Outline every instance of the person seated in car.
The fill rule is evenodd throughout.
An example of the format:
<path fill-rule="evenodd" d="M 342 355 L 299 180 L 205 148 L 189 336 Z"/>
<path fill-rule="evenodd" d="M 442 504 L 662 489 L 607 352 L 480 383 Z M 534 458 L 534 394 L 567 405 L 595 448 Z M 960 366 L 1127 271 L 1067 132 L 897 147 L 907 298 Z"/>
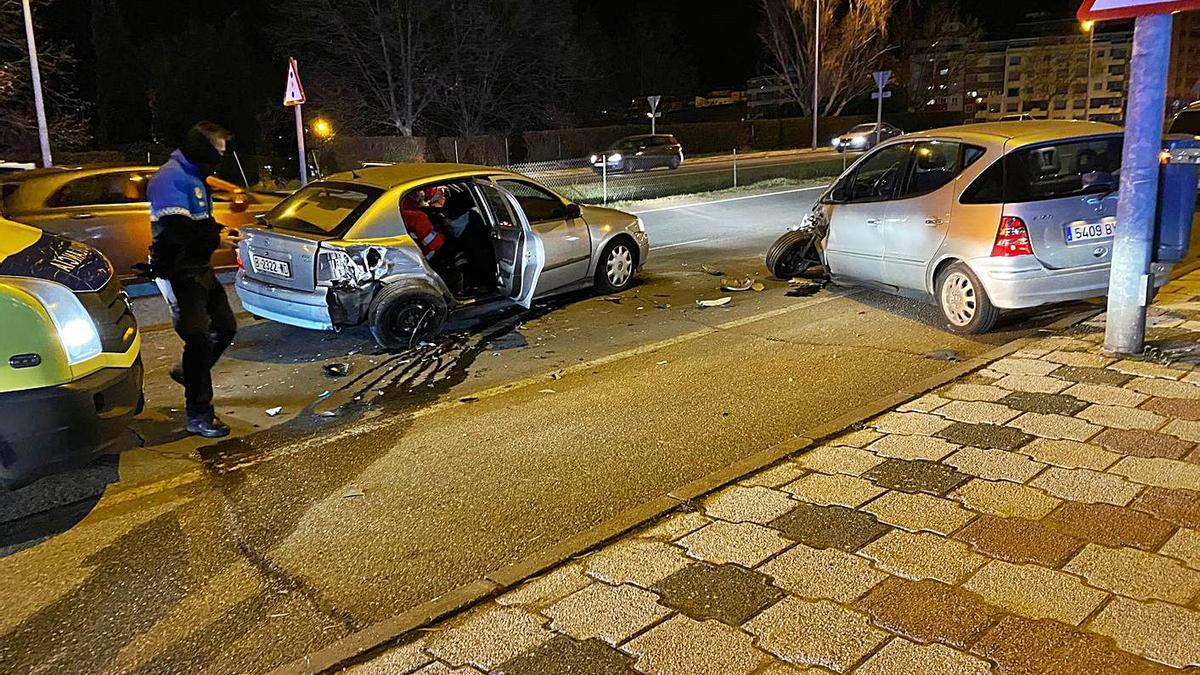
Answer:
<path fill-rule="evenodd" d="M 430 216 L 431 201 L 438 199 L 429 189 L 410 193 L 403 198 L 401 205 L 402 217 L 410 234 L 420 248 L 430 265 L 443 279 L 453 293 L 461 292 L 462 278 L 458 270 L 458 251 L 452 239 L 448 237 L 444 228 Z"/>
<path fill-rule="evenodd" d="M 481 231 L 479 219 L 472 228 L 472 216 L 476 212 L 470 208 L 448 208 L 450 189 L 438 186 L 418 192 L 424 210 L 436 228 L 447 236 L 452 243 L 457 258 L 455 262 L 459 269 L 468 296 L 488 290 L 494 282 L 495 264 L 491 240 L 486 232 Z M 465 193 L 457 193 L 457 197 L 466 197 Z M 456 211 L 461 209 L 461 214 L 451 215 Z"/>

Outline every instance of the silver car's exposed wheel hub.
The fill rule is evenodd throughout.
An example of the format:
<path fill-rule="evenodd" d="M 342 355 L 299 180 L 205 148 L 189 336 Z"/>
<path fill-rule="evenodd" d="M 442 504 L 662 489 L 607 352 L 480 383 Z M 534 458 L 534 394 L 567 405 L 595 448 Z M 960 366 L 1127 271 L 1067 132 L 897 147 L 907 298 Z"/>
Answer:
<path fill-rule="evenodd" d="M 965 273 L 955 272 L 948 276 L 942 284 L 940 298 L 942 308 L 948 319 L 955 326 L 967 326 L 976 315 L 978 308 L 978 296 L 972 280 Z"/>
<path fill-rule="evenodd" d="M 624 244 L 617 244 L 610 252 L 605 264 L 607 281 L 614 287 L 623 287 L 631 278 L 633 271 L 633 257 L 629 248 Z"/>

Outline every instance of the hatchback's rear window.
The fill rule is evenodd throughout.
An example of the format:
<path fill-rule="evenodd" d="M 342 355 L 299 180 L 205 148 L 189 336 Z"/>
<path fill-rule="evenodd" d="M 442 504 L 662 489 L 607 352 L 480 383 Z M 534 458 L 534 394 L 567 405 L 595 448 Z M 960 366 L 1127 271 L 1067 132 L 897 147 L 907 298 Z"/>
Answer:
<path fill-rule="evenodd" d="M 314 183 L 296 192 L 273 208 L 266 217 L 267 224 L 271 227 L 309 234 L 339 236 L 343 235 L 384 191 L 375 188 L 347 183 Z"/>
<path fill-rule="evenodd" d="M 964 192 L 960 200 L 964 204 L 1002 203 L 1020 203 L 1072 197 L 1088 194 L 1111 192 L 1118 186 L 1123 140 L 1121 136 L 1107 136 L 1099 138 L 1075 140 L 1023 148 L 1009 153 L 986 169 Z"/>

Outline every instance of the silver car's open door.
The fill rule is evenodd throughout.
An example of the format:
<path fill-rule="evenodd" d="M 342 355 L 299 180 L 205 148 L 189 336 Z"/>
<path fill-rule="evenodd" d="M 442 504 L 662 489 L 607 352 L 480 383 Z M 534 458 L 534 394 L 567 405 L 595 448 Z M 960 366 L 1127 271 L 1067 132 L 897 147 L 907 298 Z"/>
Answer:
<path fill-rule="evenodd" d="M 529 221 L 514 196 L 491 181 L 481 180 L 476 182 L 490 211 L 493 242 L 498 266 L 498 282 L 501 290 L 523 308 L 529 308 L 536 293 L 539 279 L 545 264 L 545 255 L 543 243 L 533 230 Z"/>

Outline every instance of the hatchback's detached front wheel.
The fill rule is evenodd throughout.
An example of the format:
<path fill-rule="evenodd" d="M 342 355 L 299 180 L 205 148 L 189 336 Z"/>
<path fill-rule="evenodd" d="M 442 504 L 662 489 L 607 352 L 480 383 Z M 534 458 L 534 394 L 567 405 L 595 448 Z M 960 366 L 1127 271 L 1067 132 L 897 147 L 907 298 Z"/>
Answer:
<path fill-rule="evenodd" d="M 975 273 L 964 263 L 959 262 L 951 265 L 939 275 L 936 288 L 938 304 L 951 332 L 962 334 L 978 334 L 987 332 L 994 326 L 999 317 L 999 311 L 992 303 Z"/>
<path fill-rule="evenodd" d="M 811 230 L 788 231 L 774 242 L 767 252 L 765 259 L 766 265 L 771 274 L 777 279 L 788 280 L 803 275 L 812 267 L 819 264 L 819 253 L 815 250 L 816 236 Z"/>

